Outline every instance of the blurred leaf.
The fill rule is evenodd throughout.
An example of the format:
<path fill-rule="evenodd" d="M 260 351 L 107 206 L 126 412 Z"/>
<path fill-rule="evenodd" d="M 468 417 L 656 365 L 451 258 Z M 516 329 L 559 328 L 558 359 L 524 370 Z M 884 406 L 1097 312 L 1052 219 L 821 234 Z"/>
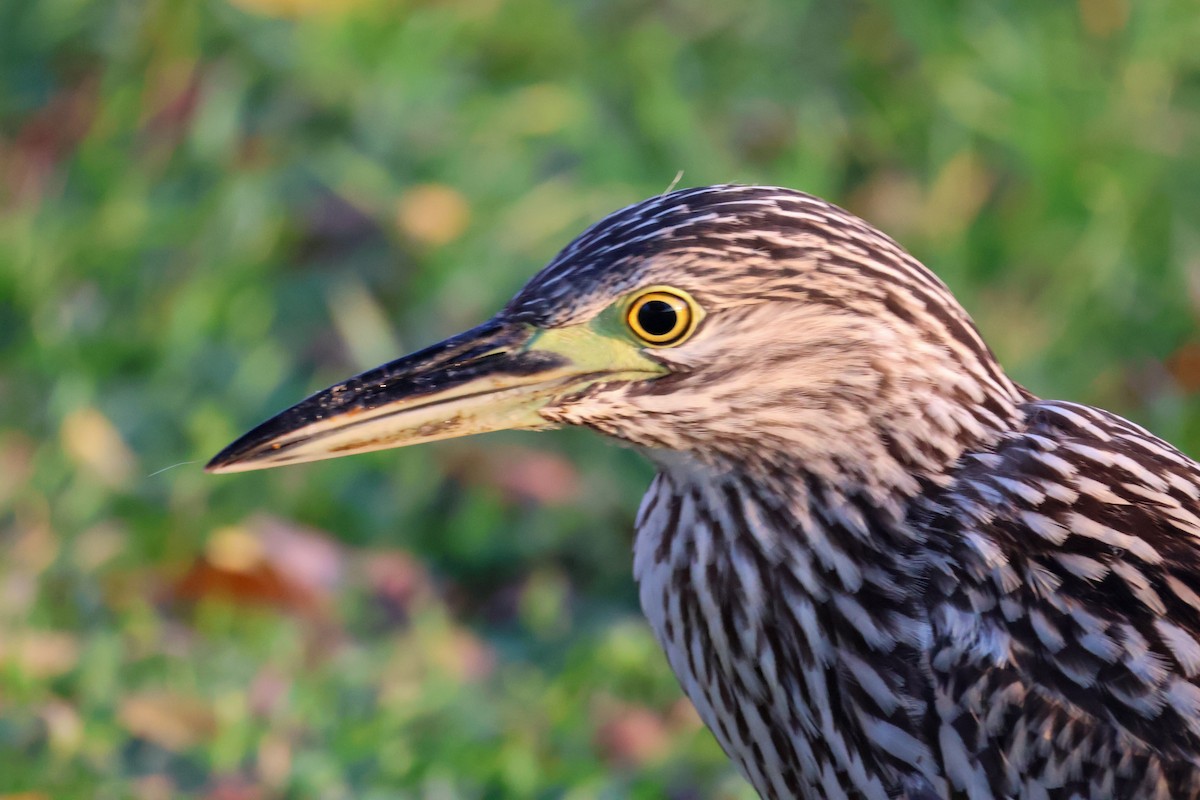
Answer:
<path fill-rule="evenodd" d="M 381 307 L 361 283 L 350 278 L 343 281 L 331 292 L 329 303 L 335 325 L 356 367 L 361 370 L 369 369 L 401 356 L 401 348 Z"/>
<path fill-rule="evenodd" d="M 661 716 L 644 707 L 624 707 L 606 712 L 607 719 L 601 723 L 596 734 L 596 744 L 604 758 L 616 767 L 642 767 L 660 761 L 669 752 L 671 737 Z"/>
<path fill-rule="evenodd" d="M 67 415 L 62 424 L 61 435 L 63 447 L 78 465 L 91 473 L 93 477 L 114 489 L 129 485 L 136 467 L 135 458 L 112 423 L 98 409 L 85 407 L 73 411 Z"/>
<path fill-rule="evenodd" d="M 331 592 L 342 578 L 344 556 L 340 549 L 321 534 L 272 517 L 259 516 L 242 526 L 229 526 L 213 531 L 203 555 L 171 586 L 176 598 L 194 602 L 212 597 L 239 603 L 265 605 L 319 619 L 327 615 Z"/>
<path fill-rule="evenodd" d="M 1078 0 L 1080 13 L 1083 24 L 1088 33 L 1099 38 L 1106 38 L 1116 33 L 1124 28 L 1128 21 L 1130 12 L 1129 0 Z"/>
<path fill-rule="evenodd" d="M 0 508 L 8 506 L 12 501 L 27 485 L 33 470 L 33 459 L 36 443 L 28 434 L 19 430 L 11 430 L 5 432 L 0 442 Z"/>
<path fill-rule="evenodd" d="M 436 184 L 427 184 L 409 188 L 398 200 L 395 217 L 397 226 L 402 233 L 420 244 L 434 247 L 445 245 L 460 237 L 467 227 L 470 217 L 470 210 L 466 200 L 459 192 L 448 186 Z"/>
<path fill-rule="evenodd" d="M 0 639 L 0 662 L 13 666 L 23 674 L 38 681 L 62 675 L 74 669 L 78 664 L 81 650 L 79 638 L 74 633 L 63 631 L 49 631 L 27 628 L 17 633 L 9 633 Z"/>
<path fill-rule="evenodd" d="M 52 700 L 44 705 L 41 710 L 41 717 L 46 727 L 50 747 L 61 756 L 70 757 L 77 753 L 84 742 L 84 722 L 75 707 L 61 700 Z"/>
<path fill-rule="evenodd" d="M 279 788 L 285 785 L 292 770 L 293 754 L 293 749 L 289 742 L 279 736 L 268 736 L 263 739 L 258 748 L 256 757 L 257 775 L 263 783 L 272 788 Z"/>
<path fill-rule="evenodd" d="M 1190 393 L 1200 392 L 1200 341 L 1193 340 L 1185 343 L 1170 356 L 1167 361 L 1167 366 L 1172 376 L 1183 391 Z"/>
<path fill-rule="evenodd" d="M 971 152 L 960 152 L 950 159 L 940 170 L 930 189 L 922 210 L 926 235 L 932 239 L 954 237 L 960 235 L 973 221 L 983 206 L 994 184 L 994 179 L 979 158 Z"/>
<path fill-rule="evenodd" d="M 121 698 L 118 703 L 118 718 L 121 724 L 130 734 L 150 741 L 168 750 L 179 751 L 193 747 L 213 737 L 217 731 L 216 718 L 208 704 L 198 698 L 167 692 L 145 692 Z"/>
<path fill-rule="evenodd" d="M 172 800 L 178 796 L 178 789 L 174 782 L 169 776 L 160 774 L 152 774 L 139 777 L 133 782 L 134 797 L 138 800 Z"/>

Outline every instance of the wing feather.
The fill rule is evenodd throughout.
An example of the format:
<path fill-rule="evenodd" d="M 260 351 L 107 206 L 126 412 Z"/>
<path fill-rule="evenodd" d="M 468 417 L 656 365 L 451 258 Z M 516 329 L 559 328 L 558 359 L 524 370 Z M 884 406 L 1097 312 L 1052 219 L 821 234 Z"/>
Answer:
<path fill-rule="evenodd" d="M 1035 778 L 1087 798 L 1111 790 L 1119 797 L 1200 796 L 1200 465 L 1150 433 L 1114 415 L 1081 405 L 1041 401 L 1028 405 L 1026 429 L 1003 440 L 993 451 L 964 458 L 952 483 L 921 511 L 934 556 L 927 600 L 933 634 L 937 706 L 943 751 L 972 753 L 954 783 L 971 797 L 1022 795 L 1020 785 Z"/>

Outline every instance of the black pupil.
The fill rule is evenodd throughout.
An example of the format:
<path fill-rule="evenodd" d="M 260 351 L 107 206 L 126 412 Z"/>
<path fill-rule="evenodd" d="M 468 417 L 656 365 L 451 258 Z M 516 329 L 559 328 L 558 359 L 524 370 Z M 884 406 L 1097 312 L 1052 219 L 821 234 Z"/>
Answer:
<path fill-rule="evenodd" d="M 638 309 L 637 316 L 638 323 L 645 332 L 652 336 L 666 336 L 675 330 L 678 319 L 678 311 L 670 304 L 661 300 L 649 300 Z"/>

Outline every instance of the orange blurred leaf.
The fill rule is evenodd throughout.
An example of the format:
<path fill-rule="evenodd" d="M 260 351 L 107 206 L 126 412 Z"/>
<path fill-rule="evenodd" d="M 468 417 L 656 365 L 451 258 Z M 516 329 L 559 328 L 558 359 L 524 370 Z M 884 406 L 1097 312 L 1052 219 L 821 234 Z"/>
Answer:
<path fill-rule="evenodd" d="M 138 800 L 172 800 L 178 796 L 177 788 L 174 782 L 169 776 L 156 773 L 138 777 L 133 784 L 134 797 Z"/>
<path fill-rule="evenodd" d="M 269 606 L 306 615 L 319 615 L 322 604 L 321 598 L 307 587 L 291 581 L 267 561 L 258 561 L 241 569 L 231 570 L 224 565 L 201 559 L 194 563 L 173 588 L 175 597 L 196 603 L 207 598 L 219 598 L 238 603 Z"/>
<path fill-rule="evenodd" d="M 330 592 L 342 576 L 344 556 L 341 548 L 320 532 L 267 516 L 253 518 L 245 524 L 217 529 L 210 537 L 204 552 L 174 584 L 172 590 L 175 598 L 195 602 L 208 598 L 221 598 L 238 603 L 267 606 L 316 618 L 323 618 L 330 601 Z"/>
<path fill-rule="evenodd" d="M 119 703 L 117 716 L 120 723 L 130 734 L 145 739 L 171 751 L 181 751 L 213 738 L 217 731 L 216 715 L 207 704 L 196 698 L 171 692 L 146 692 L 125 697 Z"/>
<path fill-rule="evenodd" d="M 273 787 L 281 787 L 285 785 L 292 769 L 292 744 L 280 736 L 269 734 L 262 739 L 258 748 L 256 763 L 258 777 L 266 784 Z"/>
<path fill-rule="evenodd" d="M 21 431 L 11 429 L 4 432 L 0 444 L 0 507 L 7 505 L 11 500 L 21 495 L 27 488 L 27 483 L 33 472 L 33 460 L 36 449 L 36 443 L 33 438 Z"/>
<path fill-rule="evenodd" d="M 1200 341 L 1190 341 L 1182 345 L 1167 359 L 1166 366 L 1176 383 L 1186 392 L 1192 393 L 1200 391 Z"/>
<path fill-rule="evenodd" d="M 418 243 L 430 246 L 441 246 L 455 240 L 466 230 L 470 217 L 470 210 L 466 200 L 456 189 L 440 184 L 424 184 L 409 189 L 399 200 L 396 210 L 396 224 L 400 231 Z"/>
<path fill-rule="evenodd" d="M 111 421 L 98 410 L 91 407 L 82 407 L 70 412 L 65 418 L 61 426 L 60 435 L 64 449 L 77 465 L 109 488 L 119 488 L 128 484 L 134 471 L 135 458 Z"/>
<path fill-rule="evenodd" d="M 13 635 L 7 635 L 0 640 L 0 663 L 9 663 L 29 677 L 41 679 L 56 677 L 72 670 L 78 662 L 81 648 L 77 637 L 66 632 L 25 629 Z"/>

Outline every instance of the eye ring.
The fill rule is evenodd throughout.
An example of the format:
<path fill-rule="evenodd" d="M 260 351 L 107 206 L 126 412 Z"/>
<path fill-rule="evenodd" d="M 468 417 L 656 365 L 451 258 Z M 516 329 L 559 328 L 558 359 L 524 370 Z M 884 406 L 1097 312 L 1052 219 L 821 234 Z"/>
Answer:
<path fill-rule="evenodd" d="M 627 306 L 626 323 L 633 333 L 646 344 L 652 347 L 669 347 L 678 345 L 691 336 L 702 315 L 701 309 L 691 297 L 682 291 L 668 287 L 651 287 L 634 296 Z"/>

